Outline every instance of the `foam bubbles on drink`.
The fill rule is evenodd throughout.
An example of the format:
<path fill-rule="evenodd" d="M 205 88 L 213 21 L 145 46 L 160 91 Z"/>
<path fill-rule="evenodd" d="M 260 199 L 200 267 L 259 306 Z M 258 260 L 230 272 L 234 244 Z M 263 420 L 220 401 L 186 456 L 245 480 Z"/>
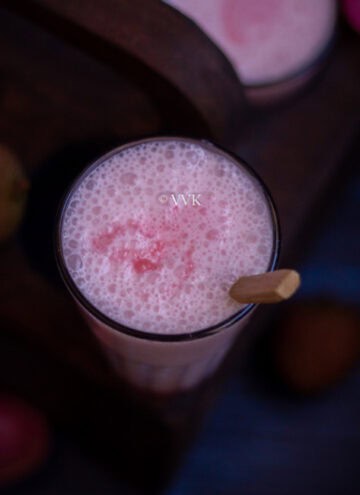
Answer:
<path fill-rule="evenodd" d="M 63 250 L 68 271 L 82 293 L 96 308 L 112 319 L 128 327 L 155 333 L 185 333 L 215 325 L 239 311 L 242 306 L 230 298 L 228 292 L 237 277 L 265 272 L 268 267 L 273 251 L 273 228 L 269 206 L 261 188 L 253 176 L 231 159 L 208 148 L 179 140 L 146 142 L 124 149 L 88 173 L 73 193 L 64 216 L 62 231 Z"/>

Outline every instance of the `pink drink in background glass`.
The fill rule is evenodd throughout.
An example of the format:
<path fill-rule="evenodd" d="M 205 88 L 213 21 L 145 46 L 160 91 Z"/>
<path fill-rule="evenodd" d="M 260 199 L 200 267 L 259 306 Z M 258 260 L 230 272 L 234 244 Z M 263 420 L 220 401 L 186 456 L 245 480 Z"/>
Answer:
<path fill-rule="evenodd" d="M 245 87 L 249 97 L 253 102 L 265 103 L 293 92 L 307 82 L 318 69 L 333 40 L 337 15 L 337 0 L 164 0 L 169 4 L 175 7 L 195 21 L 214 42 L 221 48 L 233 65 Z"/>
<path fill-rule="evenodd" d="M 246 320 L 252 305 L 241 305 L 228 297 L 229 288 L 239 276 L 259 273 L 272 269 L 276 262 L 279 244 L 277 221 L 271 201 L 264 187 L 246 165 L 209 143 L 185 138 L 153 138 L 125 145 L 102 157 L 87 169 L 74 184 L 64 203 L 58 230 L 58 262 L 65 281 L 119 374 L 133 385 L 154 392 L 167 393 L 192 388 L 215 370 Z"/>

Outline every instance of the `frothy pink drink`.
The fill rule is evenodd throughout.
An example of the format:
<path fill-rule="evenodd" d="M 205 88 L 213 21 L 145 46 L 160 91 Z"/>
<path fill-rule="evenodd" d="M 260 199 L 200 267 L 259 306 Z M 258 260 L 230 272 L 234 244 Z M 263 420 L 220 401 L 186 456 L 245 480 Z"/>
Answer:
<path fill-rule="evenodd" d="M 136 385 L 161 392 L 191 387 L 215 369 L 235 336 L 248 309 L 230 298 L 229 289 L 239 277 L 268 271 L 274 261 L 274 247 L 276 243 L 273 212 L 267 196 L 257 178 L 236 160 L 209 144 L 185 139 L 160 138 L 147 140 L 122 147 L 99 160 L 82 175 L 73 188 L 65 204 L 60 229 L 61 254 L 68 283 L 120 374 Z"/>
<path fill-rule="evenodd" d="M 223 51 L 232 63 L 246 87 L 249 95 L 253 100 L 278 97 L 292 91 L 307 80 L 315 70 L 313 63 L 319 60 L 333 38 L 337 11 L 336 0 L 165 0 L 170 4 L 194 20 Z"/>

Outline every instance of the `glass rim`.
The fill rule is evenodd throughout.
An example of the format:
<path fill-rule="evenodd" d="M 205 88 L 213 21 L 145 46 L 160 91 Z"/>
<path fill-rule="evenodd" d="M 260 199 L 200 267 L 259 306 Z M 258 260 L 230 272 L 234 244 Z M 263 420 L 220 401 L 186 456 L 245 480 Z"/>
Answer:
<path fill-rule="evenodd" d="M 93 317 L 112 329 L 136 338 L 144 340 L 163 342 L 184 342 L 209 336 L 238 322 L 251 312 L 258 305 L 254 303 L 247 304 L 227 318 L 213 325 L 190 332 L 169 334 L 149 332 L 129 327 L 114 320 L 106 315 L 89 301 L 76 285 L 66 265 L 63 253 L 62 238 L 62 227 L 67 206 L 78 186 L 89 174 L 108 159 L 124 150 L 147 142 L 172 141 L 181 141 L 194 144 L 223 156 L 233 162 L 238 166 L 243 166 L 248 173 L 257 181 L 261 188 L 268 206 L 273 228 L 273 243 L 270 261 L 266 271 L 273 271 L 277 266 L 279 258 L 281 237 L 278 213 L 270 192 L 262 179 L 257 173 L 247 162 L 237 155 L 224 149 L 208 140 L 181 136 L 155 136 L 128 142 L 119 146 L 100 156 L 85 167 L 72 183 L 66 192 L 59 206 L 56 223 L 54 241 L 56 262 L 62 278 L 72 297 Z"/>
<path fill-rule="evenodd" d="M 338 8 L 336 4 L 334 7 L 334 17 L 329 37 L 317 54 L 311 61 L 303 64 L 298 68 L 288 72 L 288 74 L 279 77 L 275 77 L 265 82 L 255 82 L 243 83 L 244 88 L 252 91 L 271 88 L 280 85 L 285 84 L 302 77 L 308 73 L 314 72 L 326 62 L 331 52 L 335 45 L 336 40 L 338 36 Z M 241 79 L 241 73 L 240 75 L 240 81 Z"/>

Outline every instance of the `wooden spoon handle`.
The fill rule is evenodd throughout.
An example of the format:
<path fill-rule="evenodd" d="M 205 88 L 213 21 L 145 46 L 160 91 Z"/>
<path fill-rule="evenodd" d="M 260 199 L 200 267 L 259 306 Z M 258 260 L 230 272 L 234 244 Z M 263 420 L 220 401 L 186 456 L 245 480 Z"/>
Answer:
<path fill-rule="evenodd" d="M 281 269 L 272 272 L 268 272 L 257 275 L 242 277 L 234 283 L 230 290 L 230 296 L 237 301 L 241 303 L 276 303 L 290 298 L 296 291 L 300 285 L 300 274 L 294 270 L 288 269 Z"/>

